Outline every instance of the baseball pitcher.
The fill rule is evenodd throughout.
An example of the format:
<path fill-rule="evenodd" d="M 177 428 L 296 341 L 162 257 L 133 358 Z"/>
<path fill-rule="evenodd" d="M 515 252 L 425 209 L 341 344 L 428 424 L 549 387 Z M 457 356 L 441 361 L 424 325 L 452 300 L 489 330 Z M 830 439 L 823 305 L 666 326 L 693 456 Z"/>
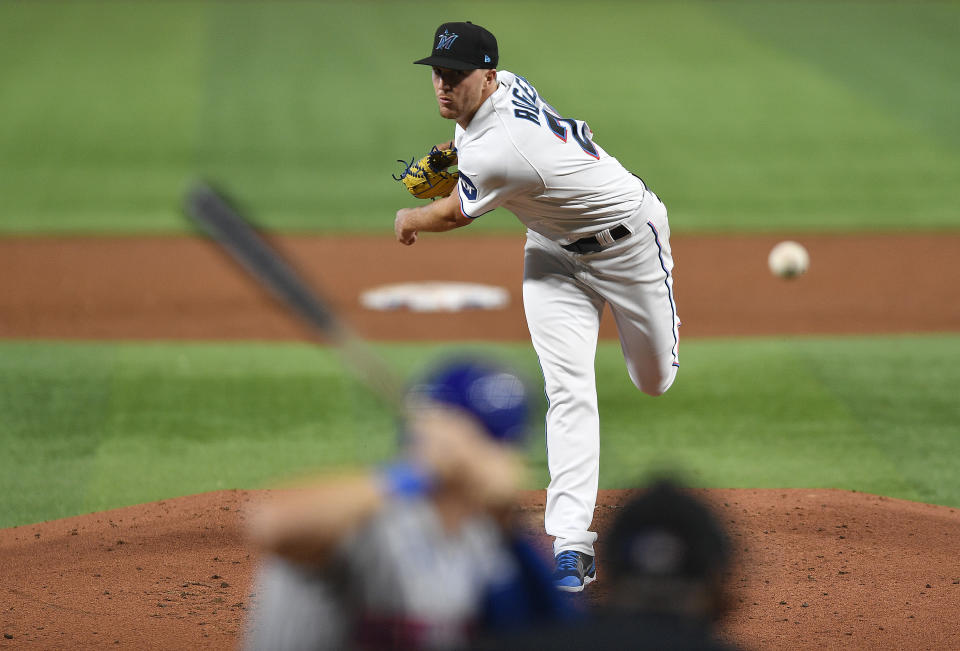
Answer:
<path fill-rule="evenodd" d="M 586 122 L 567 116 L 549 104 L 530 81 L 515 73 L 498 70 L 498 42 L 488 30 L 469 22 L 444 23 L 435 31 L 431 56 L 414 62 L 432 67 L 432 82 L 441 117 L 456 121 L 454 141 L 441 149 L 456 153 L 458 177 L 454 192 L 441 175 L 450 176 L 437 150 L 400 174 L 404 185 L 437 188 L 418 195 L 438 197 L 429 204 L 396 212 L 395 234 L 400 244 L 414 245 L 420 232 L 439 232 L 464 227 L 500 205 L 514 213 L 527 227 L 523 289 L 523 299 L 529 331 L 542 368 L 549 405 L 546 422 L 549 480 L 544 528 L 553 537 L 556 562 L 555 584 L 560 590 L 577 592 L 596 578 L 595 533 L 590 530 L 597 495 L 599 467 L 599 423 L 594 364 L 601 312 L 609 304 L 616 322 L 626 366 L 633 383 L 643 392 L 658 397 L 672 385 L 678 368 L 678 319 L 673 293 L 673 267 L 666 207 L 656 195 L 598 144 Z"/>

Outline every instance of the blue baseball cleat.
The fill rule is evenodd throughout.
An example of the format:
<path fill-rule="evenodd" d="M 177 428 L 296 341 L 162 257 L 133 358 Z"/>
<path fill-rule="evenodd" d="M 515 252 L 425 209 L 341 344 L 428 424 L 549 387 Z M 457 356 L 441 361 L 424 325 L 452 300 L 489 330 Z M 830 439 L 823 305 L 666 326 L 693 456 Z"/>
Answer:
<path fill-rule="evenodd" d="M 594 557 L 581 552 L 567 550 L 559 553 L 556 557 L 556 569 L 553 575 L 553 581 L 556 588 L 561 591 L 572 592 L 581 592 L 585 586 L 596 579 L 596 563 Z"/>

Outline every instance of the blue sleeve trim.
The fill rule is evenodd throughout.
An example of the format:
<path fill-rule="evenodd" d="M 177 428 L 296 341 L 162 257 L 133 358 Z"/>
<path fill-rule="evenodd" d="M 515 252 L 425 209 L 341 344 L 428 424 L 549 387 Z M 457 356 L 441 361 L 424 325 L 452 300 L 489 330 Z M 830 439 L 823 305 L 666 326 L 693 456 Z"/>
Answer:
<path fill-rule="evenodd" d="M 463 197 L 458 190 L 458 195 L 460 207 L 460 211 L 463 216 L 469 219 L 473 220 L 494 210 L 495 208 L 492 209 L 474 216 L 467 213 L 464 209 L 464 202 Z"/>

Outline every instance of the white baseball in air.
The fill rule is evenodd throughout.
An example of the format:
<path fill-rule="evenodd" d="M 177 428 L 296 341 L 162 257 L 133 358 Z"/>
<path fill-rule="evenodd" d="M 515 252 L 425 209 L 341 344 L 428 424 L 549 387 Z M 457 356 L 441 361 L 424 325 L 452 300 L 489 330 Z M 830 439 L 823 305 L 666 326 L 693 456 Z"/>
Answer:
<path fill-rule="evenodd" d="M 768 264 L 772 273 L 783 278 L 792 278 L 803 274 L 809 269 L 809 255 L 805 247 L 797 242 L 788 240 L 779 243 L 773 247 L 768 256 Z"/>

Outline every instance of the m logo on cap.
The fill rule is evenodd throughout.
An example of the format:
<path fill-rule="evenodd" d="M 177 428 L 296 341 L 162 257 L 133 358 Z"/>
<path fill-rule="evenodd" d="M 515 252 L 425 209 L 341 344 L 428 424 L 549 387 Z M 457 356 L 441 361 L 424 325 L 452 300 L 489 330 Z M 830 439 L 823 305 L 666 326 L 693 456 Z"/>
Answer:
<path fill-rule="evenodd" d="M 442 49 L 449 50 L 459 35 L 455 33 L 451 35 L 446 29 L 443 34 L 438 36 L 438 43 L 435 49 L 440 50 Z"/>
<path fill-rule="evenodd" d="M 437 43 L 437 50 L 449 50 L 453 43 L 457 38 L 460 34 L 452 34 L 446 30 L 443 30 L 443 34 L 438 35 L 441 42 Z"/>

